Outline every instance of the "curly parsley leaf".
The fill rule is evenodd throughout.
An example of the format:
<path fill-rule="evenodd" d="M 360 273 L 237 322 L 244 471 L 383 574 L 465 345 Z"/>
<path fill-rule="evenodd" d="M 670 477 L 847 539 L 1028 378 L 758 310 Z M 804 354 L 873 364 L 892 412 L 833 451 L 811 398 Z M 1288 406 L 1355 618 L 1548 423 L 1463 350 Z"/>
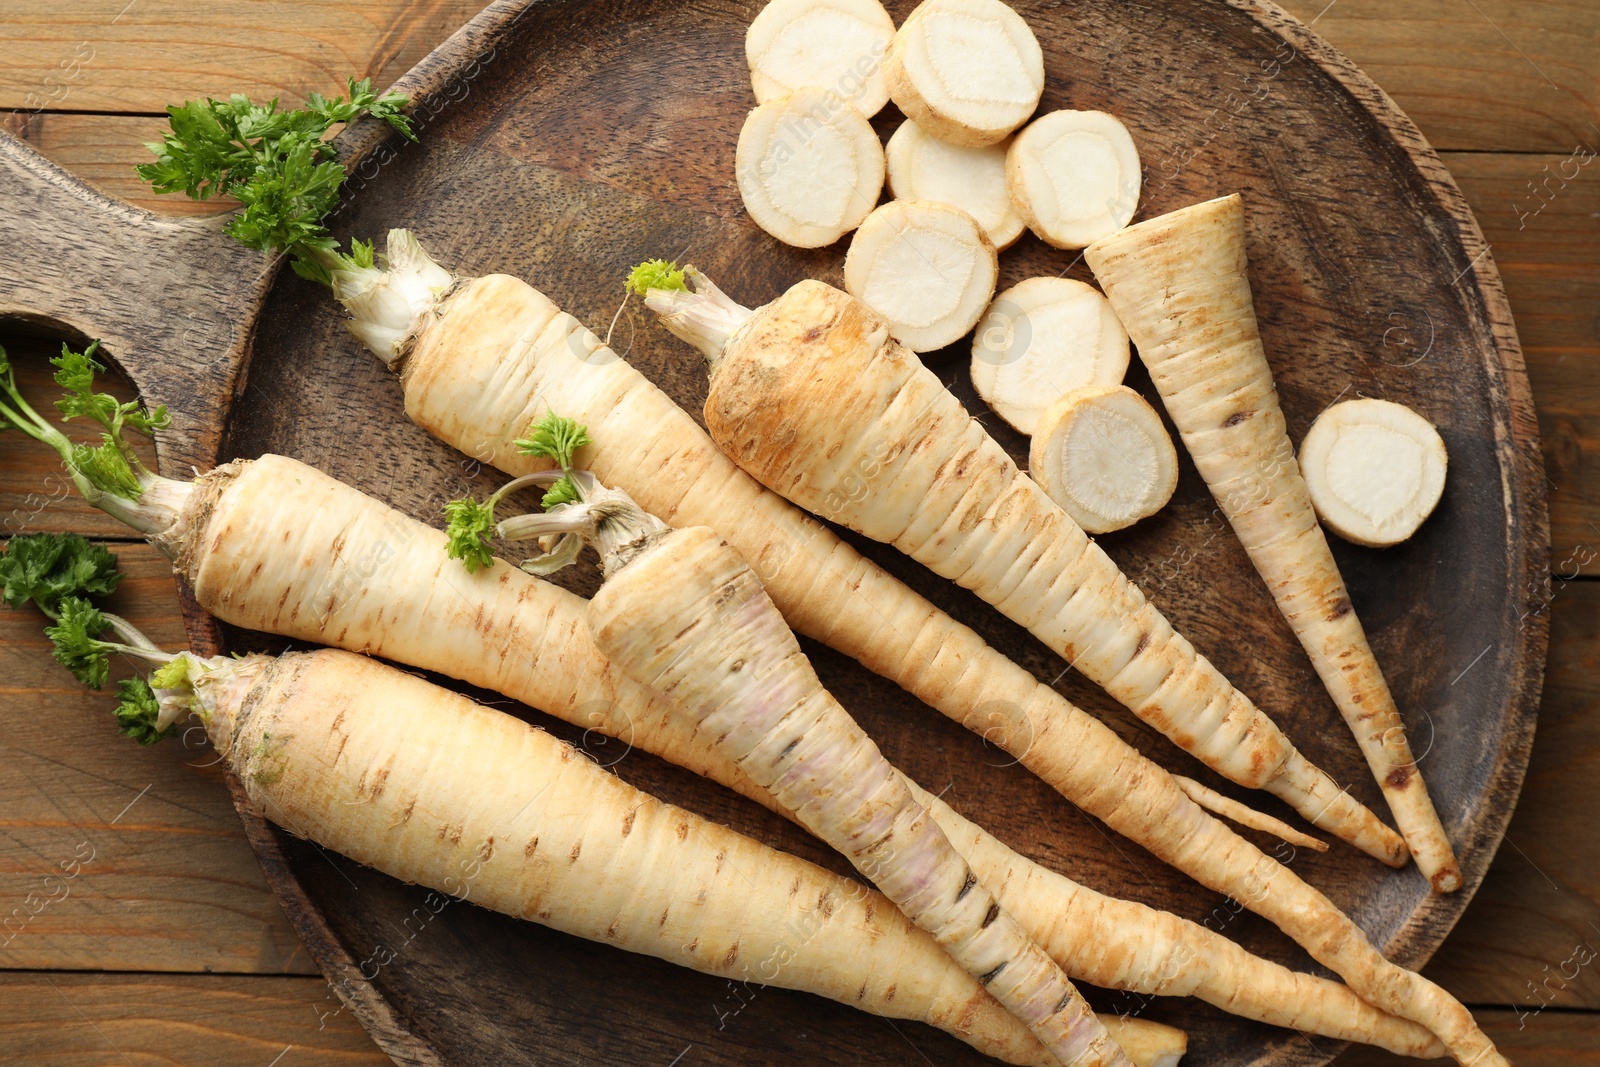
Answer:
<path fill-rule="evenodd" d="M 35 533 L 11 538 L 0 561 L 0 595 L 11 608 L 19 608 L 31 601 L 52 618 L 57 617 L 59 602 L 68 597 L 110 595 L 122 578 L 115 554 L 77 534 Z"/>
<path fill-rule="evenodd" d="M 640 263 L 631 270 L 625 283 L 626 289 L 640 296 L 646 296 L 650 290 L 688 291 L 685 270 L 678 268 L 676 263 L 661 259 L 655 259 Z"/>
<path fill-rule="evenodd" d="M 149 745 L 160 741 L 166 734 L 159 726 L 160 704 L 149 683 L 137 676 L 119 681 L 117 688 L 119 702 L 114 713 L 118 723 L 118 730 L 141 744 Z"/>
<path fill-rule="evenodd" d="M 96 638 L 110 625 L 100 611 L 82 597 L 66 597 L 58 604 L 56 625 L 46 628 L 45 633 L 53 643 L 53 656 L 81 682 L 90 688 L 101 689 L 109 672 L 109 648 Z"/>
<path fill-rule="evenodd" d="M 581 494 L 570 476 L 563 476 L 542 497 L 541 506 L 547 511 L 564 504 L 581 502 Z"/>
<path fill-rule="evenodd" d="M 490 542 L 495 526 L 494 512 L 496 500 L 482 503 L 466 497 L 448 502 L 442 510 L 447 520 L 447 553 L 450 558 L 461 560 L 469 573 L 492 566 L 494 557 Z"/>
<path fill-rule="evenodd" d="M 311 94 L 304 108 L 280 111 L 277 98 L 260 106 L 237 94 L 226 100 L 190 101 L 167 108 L 170 128 L 161 142 L 146 145 L 158 160 L 135 167 L 138 175 L 158 193 L 182 192 L 196 200 L 231 194 L 245 207 L 226 227 L 227 234 L 257 250 L 290 252 L 296 273 L 316 281 L 331 282 L 327 260 L 338 261 L 337 245 L 321 222 L 336 204 L 346 173 L 327 137 L 331 128 L 367 114 L 387 122 L 410 140 L 416 140 L 409 118 L 401 111 L 410 102 L 403 93 L 375 94 L 370 80 L 348 80 L 348 99 Z"/>
<path fill-rule="evenodd" d="M 591 442 L 585 426 L 549 411 L 537 422 L 530 427 L 528 437 L 514 441 L 515 446 L 523 454 L 551 459 L 564 471 L 572 469 L 574 455 L 578 449 Z"/>

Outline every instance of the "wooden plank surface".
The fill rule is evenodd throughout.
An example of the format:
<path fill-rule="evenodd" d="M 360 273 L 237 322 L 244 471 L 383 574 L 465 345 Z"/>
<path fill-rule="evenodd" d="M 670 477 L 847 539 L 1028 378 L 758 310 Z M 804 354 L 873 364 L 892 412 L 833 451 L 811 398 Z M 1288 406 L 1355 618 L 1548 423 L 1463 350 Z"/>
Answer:
<path fill-rule="evenodd" d="M 349 1017 L 339 1013 L 324 980 L 306 977 L 168 976 L 0 972 L 0 1043 L 6 1062 L 34 1067 L 356 1067 L 377 1067 L 391 1062 Z"/>
<path fill-rule="evenodd" d="M 45 656 L 34 619 L 0 612 L 0 711 L 17 755 L 0 766 L 0 916 L 54 896 L 0 950 L 0 1049 L 29 1063 L 355 1064 L 387 1062 L 346 1015 L 336 1013 L 264 885 L 216 775 L 175 743 L 140 751 L 107 727 L 108 700 L 81 690 Z M 1600 471 L 1600 364 L 1600 166 L 1575 164 L 1598 147 L 1600 13 L 1592 3 L 1429 0 L 1399 10 L 1376 0 L 1287 2 L 1383 86 L 1441 149 L 1452 170 L 1485 230 L 1515 311 L 1537 398 L 1550 480 L 1555 566 L 1600 575 Z M 202 11 L 163 0 L 114 0 L 72 6 L 12 0 L 0 36 L 0 110 L 0 123 L 97 186 L 154 210 L 188 214 L 215 209 L 148 195 L 130 176 L 169 101 L 242 90 L 258 97 L 339 91 L 345 72 L 389 82 L 480 6 L 473 0 L 246 2 Z M 1488 881 L 1426 973 L 1474 1004 L 1522 1004 L 1518 1011 L 1480 1009 L 1478 1018 L 1512 1057 L 1522 1064 L 1600 1064 L 1600 1017 L 1570 1009 L 1600 1009 L 1600 961 L 1579 967 L 1583 946 L 1600 947 L 1600 841 L 1595 838 L 1600 584 L 1556 582 L 1547 694 L 1524 797 Z M 14 435 L 0 435 L 0 514 L 16 529 L 72 529 L 115 537 L 117 525 L 59 492 L 54 461 Z M 160 641 L 182 638 L 171 581 L 153 550 L 121 547 L 131 577 L 118 602 Z M 49 386 L 40 343 L 6 338 L 35 393 Z M 44 880 L 89 842 L 95 857 L 62 889 Z M 235 971 L 235 976 L 71 974 L 74 970 Z M 1399 1061 L 1355 1049 L 1338 1061 L 1350 1067 Z"/>
<path fill-rule="evenodd" d="M 245 0 L 197 12 L 176 0 L 90 0 L 67 7 L 45 0 L 9 0 L 0 51 L 0 109 L 160 113 L 167 104 L 188 97 L 242 92 L 258 98 L 301 99 L 308 91 L 337 92 L 347 72 L 389 83 L 477 10 L 476 0 Z M 1292 0 L 1284 6 L 1354 58 L 1414 118 L 1437 147 L 1449 149 L 1566 152 L 1580 141 L 1595 142 L 1600 83 L 1592 56 L 1600 39 L 1591 4 L 1558 0 L 1423 0 L 1400 10 L 1386 0 Z"/>
<path fill-rule="evenodd" d="M 1580 141 L 1600 148 L 1600 70 L 1593 59 L 1600 44 L 1600 26 L 1592 3 L 1572 0 L 1421 0 L 1400 5 L 1388 0 L 1286 0 L 1281 5 L 1347 54 L 1405 110 L 1438 149 L 1568 153 Z"/>

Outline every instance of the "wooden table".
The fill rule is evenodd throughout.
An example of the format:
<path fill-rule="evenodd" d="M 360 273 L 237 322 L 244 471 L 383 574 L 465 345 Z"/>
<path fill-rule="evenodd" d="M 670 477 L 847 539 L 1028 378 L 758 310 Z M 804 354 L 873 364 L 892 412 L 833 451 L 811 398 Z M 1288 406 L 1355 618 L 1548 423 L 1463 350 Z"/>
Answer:
<path fill-rule="evenodd" d="M 1515 313 L 1537 401 L 1549 482 L 1552 534 L 1551 646 L 1543 709 L 1523 797 L 1488 880 L 1426 973 L 1478 1010 L 1488 1031 L 1520 1065 L 1600 1063 L 1600 833 L 1600 516 L 1600 165 L 1589 165 L 1600 144 L 1600 2 L 1421 0 L 1403 9 L 1382 0 L 1296 0 L 1286 5 L 1359 63 L 1414 118 L 1441 153 L 1485 229 Z M 299 1067 L 387 1062 L 320 979 L 264 882 L 206 750 L 174 742 L 139 751 L 110 730 L 106 695 L 86 693 L 51 661 L 35 615 L 0 611 L 0 965 L 0 1061 L 34 1065 L 187 1064 Z M 162 127 L 165 103 L 238 91 L 297 103 L 308 91 L 339 92 L 348 72 L 388 84 L 475 11 L 475 0 L 273 0 L 201 6 L 168 0 L 8 0 L 0 30 L 0 124 L 104 190 L 160 212 L 189 213 L 217 208 L 150 196 L 130 171 Z M 114 607 L 162 643 L 182 642 L 173 578 L 163 558 L 63 492 L 54 464 L 17 434 L 0 435 L 0 520 L 15 530 L 68 529 L 115 541 L 127 575 Z M 46 389 L 48 342 L 0 331 L 29 390 Z M 1340 1064 L 1388 1063 L 1390 1057 L 1353 1049 Z"/>

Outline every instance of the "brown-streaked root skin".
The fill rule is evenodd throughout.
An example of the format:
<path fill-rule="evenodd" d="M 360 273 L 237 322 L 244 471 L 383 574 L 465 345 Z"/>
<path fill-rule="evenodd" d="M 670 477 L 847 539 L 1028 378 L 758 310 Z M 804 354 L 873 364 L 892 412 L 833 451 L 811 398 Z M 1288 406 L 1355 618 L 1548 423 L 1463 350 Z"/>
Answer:
<path fill-rule="evenodd" d="M 366 657 L 323 649 L 285 655 L 260 672 L 217 730 L 231 764 L 261 814 L 287 830 L 402 880 L 430 887 L 430 909 L 440 909 L 453 898 L 718 976 L 804 990 L 880 1014 L 935 1024 L 1005 1063 L 1050 1064 L 1040 1044 L 927 936 L 874 891 L 642 793 L 543 731 Z"/>
<path fill-rule="evenodd" d="M 895 543 L 936 571 L 977 590 L 1154 723 L 1183 735 L 1161 708 L 1207 706 L 1217 725 L 1210 737 L 1192 739 L 1216 769 L 1244 784 L 1266 785 L 1325 828 L 1394 863 L 1404 858 L 1404 842 L 1306 761 L 1285 737 L 1177 634 L 1081 533 L 1032 485 L 915 357 L 890 341 L 886 328 L 845 293 L 808 280 L 757 312 L 715 367 L 705 413 L 708 430 L 730 456 L 772 489 L 875 539 Z M 1383 960 L 1356 927 L 1319 894 L 1303 885 L 1264 894 L 1258 907 L 1373 1004 L 1432 1028 L 1463 1062 L 1497 1055 L 1466 1009 L 1432 984 Z M 1114 627 L 1074 629 L 1062 613 L 1080 591 Z M 1032 568 L 1051 577 L 1042 593 L 1024 588 Z M 1271 870 L 1274 864 L 1256 864 L 1237 856 L 1223 870 Z M 1194 842 L 1210 835 L 1195 832 L 1174 851 L 1192 863 Z M 1277 897 L 1296 898 L 1311 911 L 1279 911 Z M 1280 884 L 1294 877 L 1279 869 L 1271 875 Z"/>
<path fill-rule="evenodd" d="M 1235 194 L 1160 216 L 1097 242 L 1084 253 L 1130 334 L 1192 457 L 1351 729 L 1421 871 L 1438 891 L 1460 888 L 1461 874 L 1451 843 L 1425 787 L 1394 698 L 1374 656 L 1315 512 L 1289 436 L 1258 328 L 1247 271 L 1243 201 Z"/>
<path fill-rule="evenodd" d="M 711 778 L 775 810 L 782 806 L 688 725 L 609 663 L 593 645 L 584 622 L 587 601 L 500 563 L 473 577 L 443 560 L 443 534 L 297 461 L 271 455 L 227 465 L 199 478 L 191 539 L 179 567 L 203 605 L 235 625 L 366 651 L 494 690 Z M 1020 856 L 920 790 L 921 801 L 985 882 L 1002 885 L 998 898 L 1072 976 L 1103 987 L 1166 995 L 1195 995 L 1259 1021 L 1378 1045 L 1403 1055 L 1437 1054 L 1422 1028 L 1383 1016 L 1341 987 L 1258 960 L 1196 925 L 1088 890 Z M 971 721 L 1047 777 L 1077 792 L 1086 809 L 1170 859 L 1154 808 L 1185 802 L 1162 785 L 1165 774 L 1087 716 L 1073 715 L 1082 729 L 1061 728 L 1036 739 L 1031 717 L 1047 717 L 1062 698 L 1016 667 L 990 693 L 1020 710 L 1018 719 Z M 1206 969 L 1152 984 L 1152 976 L 1169 973 L 1171 959 L 1202 961 Z M 310 565 L 316 545 L 337 543 L 341 550 L 325 573 Z M 384 580 L 382 597 L 365 594 L 378 560 L 403 579 Z M 1263 970 L 1238 984 L 1211 961 Z M 1107 785 L 1117 780 L 1154 783 L 1129 796 Z M 977 682 L 952 679 L 956 698 L 982 703 L 967 689 Z M 1232 892 L 1224 871 L 1201 877 L 1219 892 Z M 1075 936 L 1085 922 L 1094 924 L 1092 937 Z M 1114 768 L 1102 777 L 1093 767 L 1109 761 Z"/>
<path fill-rule="evenodd" d="M 911 787 L 822 686 L 781 615 L 746 562 L 709 527 L 691 527 L 668 532 L 613 573 L 591 602 L 588 617 L 597 645 L 617 664 L 672 705 L 818 836 L 837 849 L 1034 1033 L 1061 1063 L 1124 1065 L 1128 1062 L 1059 967 L 999 904 L 913 795 Z"/>

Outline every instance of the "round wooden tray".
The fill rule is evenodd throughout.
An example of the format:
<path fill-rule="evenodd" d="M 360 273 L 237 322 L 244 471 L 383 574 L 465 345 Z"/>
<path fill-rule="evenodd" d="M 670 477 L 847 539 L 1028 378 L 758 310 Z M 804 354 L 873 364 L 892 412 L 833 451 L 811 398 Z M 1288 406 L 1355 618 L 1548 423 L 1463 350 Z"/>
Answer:
<path fill-rule="evenodd" d="M 1451 454 L 1451 477 L 1438 512 L 1410 544 L 1380 552 L 1334 544 L 1354 600 L 1410 726 L 1421 767 L 1463 862 L 1465 890 L 1434 897 L 1414 869 L 1393 872 L 1338 844 L 1327 855 L 1278 853 L 1355 917 L 1392 959 L 1417 967 L 1437 948 L 1482 878 L 1513 809 L 1531 741 L 1545 649 L 1544 614 L 1530 611 L 1546 574 L 1546 513 L 1534 415 L 1513 326 L 1488 250 L 1458 191 L 1421 135 L 1380 90 L 1307 29 L 1268 4 L 1083 0 L 1070 6 L 1019 1 L 1046 51 L 1045 108 L 1106 108 L 1131 127 L 1147 168 L 1140 219 L 1233 190 L 1245 195 L 1256 309 L 1294 439 L 1335 398 L 1373 394 L 1409 404 L 1440 425 Z M 422 143 L 404 147 L 364 123 L 341 138 L 355 178 L 335 230 L 345 238 L 408 225 L 452 269 L 517 273 L 601 330 L 616 311 L 626 268 L 647 256 L 687 257 L 752 306 L 807 276 L 839 281 L 844 246 L 805 253 L 779 245 L 748 222 L 732 182 L 733 144 L 750 100 L 741 41 L 759 2 L 521 1 L 491 6 L 400 83 L 418 100 Z M 158 442 L 167 474 L 270 451 L 297 457 L 431 522 L 445 500 L 501 481 L 408 423 L 397 384 L 347 333 L 329 295 L 220 237 L 220 223 L 162 220 L 101 197 L 11 140 L 0 141 L 0 238 L 19 254 L 0 266 L 0 317 L 103 340 L 149 399 L 174 409 L 174 428 Z M 241 816 L 269 879 L 335 991 L 400 1063 L 898 1064 L 980 1062 L 948 1036 L 782 990 L 745 988 L 454 903 L 435 913 L 427 895 L 269 827 L 241 803 Z M 996 750 L 836 653 L 808 645 L 823 678 L 903 769 L 1022 851 L 1095 888 L 1173 910 L 1294 967 L 1313 966 L 1283 935 L 1104 830 Z M 1175 500 L 1157 517 L 1101 542 L 1185 634 L 1276 718 L 1309 755 L 1380 813 L 1383 802 L 1340 718 L 1187 458 Z M 984 604 L 880 545 L 864 551 L 1169 767 L 1219 783 Z M 516 706 L 508 709 L 581 744 L 630 782 L 838 870 L 843 864 L 784 821 L 678 769 Z M 1247 1023 L 1199 1004 L 1089 991 L 1095 1003 L 1188 1028 L 1192 1062 L 1213 1066 L 1326 1063 L 1341 1046 Z M 632 307 L 617 326 L 616 347 L 692 413 L 705 396 L 700 359 Z M 1090 277 L 1080 261 L 1027 237 L 1002 257 L 1002 286 L 1039 273 Z M 200 649 L 278 649 L 283 641 L 219 626 L 188 603 L 189 634 Z M 926 357 L 978 414 L 959 348 Z M 1026 443 L 990 416 L 985 422 L 1024 461 Z M 587 594 L 598 580 L 588 567 L 561 579 Z M 1137 362 L 1129 384 L 1154 397 Z M 891 106 L 876 122 L 885 135 L 898 120 Z"/>

